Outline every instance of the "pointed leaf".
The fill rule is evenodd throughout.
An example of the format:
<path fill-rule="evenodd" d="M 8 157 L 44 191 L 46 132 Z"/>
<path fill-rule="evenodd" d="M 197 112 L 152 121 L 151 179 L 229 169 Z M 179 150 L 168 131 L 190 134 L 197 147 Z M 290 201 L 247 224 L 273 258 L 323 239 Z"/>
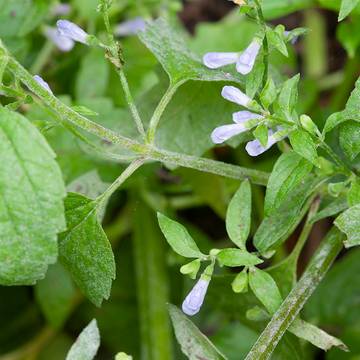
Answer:
<path fill-rule="evenodd" d="M 360 0 L 342 0 L 339 14 L 338 21 L 341 21 L 347 17 L 351 12 L 360 2 Z"/>
<path fill-rule="evenodd" d="M 345 211 L 345 212 L 338 216 L 334 223 L 339 229 L 347 235 L 347 239 L 344 243 L 346 247 L 350 247 L 355 246 L 360 244 L 360 204 L 358 204 Z"/>
<path fill-rule="evenodd" d="M 289 134 L 289 139 L 292 146 L 295 152 L 296 152 L 303 157 L 314 164 L 317 164 L 317 159 L 318 157 L 315 144 L 310 134 L 304 131 L 300 130 L 296 130 Z"/>
<path fill-rule="evenodd" d="M 243 250 L 237 249 L 233 249 L 229 248 L 220 251 L 216 256 L 216 257 L 219 262 L 221 266 L 235 267 L 240 266 L 254 266 L 264 262 L 256 256 Z"/>

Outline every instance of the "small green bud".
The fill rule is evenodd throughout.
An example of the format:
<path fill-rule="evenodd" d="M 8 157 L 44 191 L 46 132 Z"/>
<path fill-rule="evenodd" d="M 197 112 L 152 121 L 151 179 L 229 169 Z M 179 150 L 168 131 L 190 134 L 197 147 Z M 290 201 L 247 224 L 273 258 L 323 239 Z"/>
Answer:
<path fill-rule="evenodd" d="M 311 118 L 307 115 L 301 115 L 300 118 L 300 122 L 303 128 L 309 132 L 310 133 L 315 135 L 319 133 L 319 131 L 316 125 Z"/>
<path fill-rule="evenodd" d="M 244 293 L 248 291 L 248 275 L 246 271 L 242 271 L 236 276 L 231 285 L 234 292 L 237 293 Z"/>
<path fill-rule="evenodd" d="M 337 183 L 332 183 L 328 184 L 328 191 L 330 195 L 334 197 L 338 197 L 343 190 L 345 189 L 346 183 L 344 182 L 339 182 Z"/>
<path fill-rule="evenodd" d="M 199 259 L 197 259 L 193 261 L 184 265 L 180 268 L 180 272 L 185 275 L 189 275 L 191 277 L 189 278 L 195 279 L 199 270 L 200 266 L 201 263 Z"/>

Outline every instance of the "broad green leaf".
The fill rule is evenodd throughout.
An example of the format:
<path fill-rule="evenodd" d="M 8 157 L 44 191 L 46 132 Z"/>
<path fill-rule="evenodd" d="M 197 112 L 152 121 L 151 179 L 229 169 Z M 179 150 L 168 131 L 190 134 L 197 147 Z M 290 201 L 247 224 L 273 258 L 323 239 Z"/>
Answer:
<path fill-rule="evenodd" d="M 231 75 L 220 70 L 215 70 L 209 69 L 204 66 L 200 57 L 190 51 L 186 45 L 184 37 L 185 33 L 181 34 L 181 29 L 173 29 L 165 19 L 160 18 L 147 25 L 146 30 L 139 34 L 140 39 L 156 57 L 163 67 L 169 76 L 172 83 L 182 83 L 189 80 L 208 81 L 231 81 L 243 84 L 243 79 L 233 70 Z"/>
<path fill-rule="evenodd" d="M 355 88 L 352 92 L 347 102 L 344 110 L 333 114 L 327 119 L 324 127 L 323 132 L 325 134 L 333 129 L 337 126 L 346 121 L 351 120 L 355 121 L 360 122 L 360 77 L 355 84 Z"/>
<path fill-rule="evenodd" d="M 174 305 L 168 304 L 169 312 L 175 332 L 177 340 L 181 347 L 182 352 L 191 360 L 205 359 L 208 360 L 218 360 L 225 359 L 225 356 L 221 354 L 205 335 L 201 333 L 199 329 Z"/>
<path fill-rule="evenodd" d="M 298 97 L 298 83 L 300 79 L 300 75 L 298 74 L 290 79 L 285 81 L 282 86 L 278 99 L 278 106 L 281 112 L 286 116 L 288 120 L 291 120 L 291 116 L 294 109 L 297 103 Z"/>
<path fill-rule="evenodd" d="M 323 179 L 319 178 L 313 178 L 309 176 L 307 178 L 303 179 L 285 201 L 271 214 L 265 217 L 254 236 L 254 246 L 262 253 L 276 247 L 286 239 L 299 223 L 305 214 L 310 204 L 308 200 L 312 193 L 316 190 L 317 186 L 322 183 Z"/>
<path fill-rule="evenodd" d="M 79 101 L 85 98 L 97 98 L 103 96 L 107 90 L 107 86 L 109 74 L 109 69 L 107 60 L 105 59 L 103 50 L 99 48 L 92 48 L 86 55 L 82 60 L 81 64 L 80 69 L 77 75 L 75 93 L 76 91 L 76 97 Z"/>
<path fill-rule="evenodd" d="M 169 244 L 175 252 L 185 257 L 194 258 L 201 258 L 205 255 L 200 252 L 200 251 L 195 242 L 190 235 L 184 226 L 160 213 L 158 213 L 158 220 L 160 228 Z"/>
<path fill-rule="evenodd" d="M 269 179 L 266 191 L 265 202 L 264 207 L 265 215 L 269 215 L 277 209 L 282 202 L 286 200 L 290 193 L 292 193 L 306 176 L 310 173 L 313 167 L 311 163 L 293 151 L 291 151 L 281 155 L 275 164 Z"/>
<path fill-rule="evenodd" d="M 265 124 L 261 124 L 254 130 L 253 135 L 254 135 L 256 139 L 258 139 L 263 147 L 266 147 L 268 142 L 268 128 Z"/>
<path fill-rule="evenodd" d="M 251 186 L 248 180 L 245 180 L 240 186 L 230 202 L 227 212 L 226 217 L 226 226 L 227 232 L 232 242 L 236 244 L 240 249 L 246 249 L 246 241 L 248 237 L 250 231 L 251 221 Z"/>
<path fill-rule="evenodd" d="M 59 167 L 54 159 L 55 155 L 44 138 L 38 131 L 24 116 L 0 107 L 0 235 L 0 285 L 28 285 L 33 284 L 38 280 L 44 278 L 48 265 L 56 262 L 58 250 L 57 241 L 57 233 L 64 231 L 66 227 L 65 223 L 63 199 L 65 195 L 65 188 Z"/>
<path fill-rule="evenodd" d="M 274 102 L 277 96 L 277 89 L 275 84 L 272 78 L 270 77 L 269 77 L 260 95 L 260 99 L 263 106 L 268 109 L 270 105 Z"/>
<path fill-rule="evenodd" d="M 348 192 L 347 197 L 347 201 L 350 207 L 360 204 L 360 180 L 356 179 L 357 180 L 352 181 L 351 186 Z"/>
<path fill-rule="evenodd" d="M 360 244 L 360 204 L 359 204 L 352 207 L 341 214 L 337 217 L 334 223 L 339 229 L 347 235 L 347 239 L 344 243 L 346 247 L 350 247 L 355 246 Z"/>
<path fill-rule="evenodd" d="M 97 203 L 79 194 L 73 193 L 69 193 L 65 201 L 66 217 L 68 227 L 67 231 L 61 234 L 59 242 L 59 252 L 60 260 L 69 271 L 75 282 L 86 297 L 88 297 L 95 305 L 100 306 L 103 299 L 108 299 L 110 295 L 112 280 L 115 279 L 115 263 L 114 258 L 110 244 L 98 220 L 97 211 Z"/>
<path fill-rule="evenodd" d="M 61 328 L 64 324 L 73 309 L 75 297 L 77 295 L 77 291 L 67 271 L 58 263 L 49 267 L 45 278 L 37 283 L 35 289 L 35 296 L 47 320 L 52 327 L 57 328 Z"/>
<path fill-rule="evenodd" d="M 279 290 L 275 282 L 272 277 L 268 273 L 255 267 L 250 269 L 249 274 L 249 284 L 251 289 L 259 300 L 264 306 L 271 315 L 274 314 L 281 304 L 282 302 L 282 298 Z"/>
<path fill-rule="evenodd" d="M 289 328 L 289 331 L 300 338 L 308 341 L 322 350 L 327 351 L 334 347 L 338 347 L 344 351 L 349 351 L 344 343 L 340 340 L 330 335 L 321 329 L 303 320 L 299 319 L 295 319 Z"/>
<path fill-rule="evenodd" d="M 339 14 L 338 21 L 341 21 L 348 16 L 353 9 L 360 3 L 360 0 L 342 0 Z"/>
<path fill-rule="evenodd" d="M 96 320 L 94 318 L 83 330 L 74 343 L 71 348 L 66 357 L 66 360 L 92 360 L 94 359 L 100 345 L 100 335 Z"/>
<path fill-rule="evenodd" d="M 354 160 L 358 156 L 360 152 L 360 143 L 359 139 L 360 137 L 360 123 L 352 121 L 348 121 L 340 126 L 339 141 L 341 147 L 345 154 L 350 160 Z"/>
<path fill-rule="evenodd" d="M 326 206 L 322 209 L 313 217 L 312 216 L 311 222 L 314 223 L 322 219 L 329 217 L 331 217 L 343 211 L 348 208 L 348 203 L 347 199 L 343 197 L 339 197 Z"/>
<path fill-rule="evenodd" d="M 282 54 L 287 57 L 289 55 L 288 52 L 286 44 L 282 36 L 277 30 L 278 29 L 273 29 L 267 26 L 266 35 L 269 45 L 275 48 Z"/>
<path fill-rule="evenodd" d="M 264 262 L 256 256 L 243 250 L 237 249 L 228 248 L 220 251 L 216 256 L 216 257 L 219 262 L 221 266 L 227 266 L 231 267 L 244 266 L 254 266 Z"/>
<path fill-rule="evenodd" d="M 142 202 L 140 201 L 134 216 L 134 229 L 133 242 L 135 259 L 137 290 L 140 323 L 141 343 L 141 348 L 144 358 L 164 360 L 171 358 L 171 330 L 166 307 L 169 300 L 165 248 L 165 243 L 159 229 L 156 217 L 153 211 Z"/>
<path fill-rule="evenodd" d="M 300 130 L 296 130 L 290 133 L 289 138 L 291 144 L 295 152 L 296 152 L 304 158 L 314 164 L 317 164 L 317 155 L 316 146 L 310 134 L 304 131 Z"/>

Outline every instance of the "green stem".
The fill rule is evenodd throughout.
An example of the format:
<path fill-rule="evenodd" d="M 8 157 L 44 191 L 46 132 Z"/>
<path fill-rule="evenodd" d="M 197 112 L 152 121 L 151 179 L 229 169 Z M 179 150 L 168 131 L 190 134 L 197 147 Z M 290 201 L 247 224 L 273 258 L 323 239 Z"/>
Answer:
<path fill-rule="evenodd" d="M 308 299 L 312 294 L 327 272 L 342 248 L 342 243 L 344 239 L 344 235 L 334 227 L 330 231 L 322 242 L 300 280 L 283 302 L 255 343 L 244 360 L 266 360 L 270 358 L 277 345 L 286 331 L 296 318 Z"/>
<path fill-rule="evenodd" d="M 157 128 L 162 115 L 173 96 L 179 87 L 182 83 L 183 82 L 178 82 L 174 84 L 170 84 L 155 110 L 150 121 L 149 127 L 147 135 L 147 142 L 151 145 L 154 141 Z"/>

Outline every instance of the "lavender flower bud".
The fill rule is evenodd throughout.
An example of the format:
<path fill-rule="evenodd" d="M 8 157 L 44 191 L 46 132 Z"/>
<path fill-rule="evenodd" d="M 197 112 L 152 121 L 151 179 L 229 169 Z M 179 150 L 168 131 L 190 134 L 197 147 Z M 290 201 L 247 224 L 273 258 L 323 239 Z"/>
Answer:
<path fill-rule="evenodd" d="M 119 24 L 115 27 L 114 34 L 117 36 L 121 36 L 123 37 L 128 36 L 135 35 L 139 32 L 145 30 L 146 26 L 146 24 L 145 20 L 141 17 L 136 17 L 136 18 L 125 21 Z"/>
<path fill-rule="evenodd" d="M 255 113 L 250 112 L 245 110 L 246 111 L 241 111 L 233 113 L 233 121 L 238 124 L 240 124 L 248 121 L 254 119 L 260 119 L 264 118 L 263 116 Z"/>
<path fill-rule="evenodd" d="M 250 104 L 252 100 L 245 94 L 240 90 L 237 88 L 233 86 L 224 86 L 221 93 L 222 97 L 229 101 L 236 103 L 242 106 L 246 107 Z"/>
<path fill-rule="evenodd" d="M 57 24 L 58 31 L 60 35 L 71 39 L 74 41 L 81 42 L 79 43 L 87 44 L 87 39 L 89 35 L 82 29 L 77 25 L 67 20 L 59 20 L 58 19 Z"/>
<path fill-rule="evenodd" d="M 49 40 L 53 42 L 60 51 L 67 52 L 71 50 L 74 46 L 74 44 L 75 44 L 73 40 L 67 37 L 60 35 L 57 29 L 48 27 L 45 31 L 45 35 Z"/>
<path fill-rule="evenodd" d="M 204 300 L 207 290 L 209 283 L 209 281 L 202 278 L 198 281 L 190 292 L 185 299 L 182 305 L 182 309 L 184 313 L 190 316 L 192 316 L 198 313 L 204 301 Z"/>
<path fill-rule="evenodd" d="M 239 58 L 239 53 L 231 52 L 210 52 L 206 54 L 205 54 L 203 58 L 203 62 L 205 66 L 211 69 L 216 69 L 226 65 L 233 64 L 237 62 Z"/>
<path fill-rule="evenodd" d="M 238 72 L 244 75 L 250 73 L 253 68 L 254 65 L 261 46 L 260 40 L 256 37 L 247 48 L 241 55 L 238 60 L 236 66 Z"/>
<path fill-rule="evenodd" d="M 214 144 L 220 144 L 237 135 L 248 130 L 242 123 L 238 123 L 240 124 L 236 124 L 226 125 L 215 128 L 211 135 L 211 138 Z"/>
<path fill-rule="evenodd" d="M 36 82 L 40 85 L 51 94 L 53 95 L 53 93 L 47 82 L 42 79 L 43 78 L 38 75 L 34 75 L 33 78 Z"/>

